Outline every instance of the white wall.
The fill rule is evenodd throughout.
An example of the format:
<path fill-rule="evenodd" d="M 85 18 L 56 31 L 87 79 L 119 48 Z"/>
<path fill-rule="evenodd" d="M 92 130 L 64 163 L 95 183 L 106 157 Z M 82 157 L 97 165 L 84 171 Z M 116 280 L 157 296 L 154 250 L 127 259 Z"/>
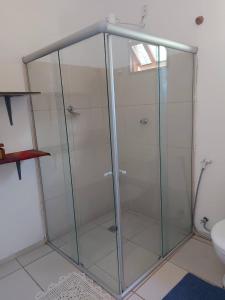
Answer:
<path fill-rule="evenodd" d="M 1 165 L 0 180 L 0 259 L 7 257 L 22 249 L 31 245 L 43 239 L 43 233 L 40 215 L 40 197 L 38 189 L 35 165 L 34 160 L 21 162 L 22 174 L 22 180 L 19 182 L 15 164 L 5 165 Z M 29 121 L 29 116 L 27 102 L 26 98 L 20 98 L 20 99 L 12 101 L 14 128 L 9 125 L 8 117 L 5 111 L 4 102 L 0 101 L 0 140 L 6 144 L 6 151 L 11 152 L 23 150 L 32 148 L 31 129 Z"/>
<path fill-rule="evenodd" d="M 223 127 L 225 102 L 223 101 L 225 89 L 223 70 L 223 53 L 225 49 L 225 40 L 223 36 L 225 4 L 223 0 L 210 1 L 206 0 L 191 0 L 187 1 L 175 0 L 166 1 L 160 0 L 148 0 L 118 1 L 101 0 L 89 1 L 67 0 L 63 1 L 57 0 L 26 0 L 16 1 L 1 1 L 0 38 L 1 42 L 0 63 L 1 67 L 0 78 L 0 90 L 25 90 L 25 78 L 21 57 L 31 52 L 102 18 L 112 11 L 123 20 L 134 22 L 139 20 L 141 4 L 148 3 L 150 15 L 147 21 L 146 32 L 163 37 L 199 46 L 199 78 L 196 123 L 196 170 L 199 171 L 199 161 L 205 156 L 213 160 L 213 165 L 209 167 L 204 179 L 199 197 L 198 219 L 205 215 L 210 217 L 211 225 L 225 216 L 225 196 L 224 179 L 225 167 L 223 133 Z M 34 161 L 23 162 L 23 180 L 19 183 L 14 166 L 1 166 L 0 181 L 0 259 L 42 239 L 39 197 Z M 0 141 L 5 142 L 7 151 L 30 148 L 32 143 L 26 100 L 22 99 L 13 103 L 13 110 L 15 118 L 15 126 L 10 128 L 2 102 L 0 106 Z M 202 14 L 206 17 L 206 22 L 198 28 L 193 21 L 195 17 Z"/>
<path fill-rule="evenodd" d="M 194 23 L 194 17 L 203 11 L 197 7 L 202 3 L 193 0 L 187 1 L 172 0 L 168 1 L 160 0 L 141 0 L 125 1 L 97 0 L 92 1 L 84 0 L 67 0 L 63 1 L 57 0 L 42 0 L 38 1 L 30 0 L 26 0 L 16 1 L 0 1 L 2 13 L 0 21 L 1 28 L 0 37 L 2 42 L 0 61 L 1 65 L 0 86 L 1 90 L 20 89 L 24 88 L 23 68 L 21 62 L 21 57 L 61 38 L 77 30 L 103 18 L 111 12 L 113 12 L 123 20 L 134 22 L 139 21 L 140 17 L 141 6 L 144 2 L 149 4 L 150 15 L 147 22 L 146 31 L 153 34 L 189 43 L 195 44 L 198 30 Z"/>
<path fill-rule="evenodd" d="M 196 125 L 195 123 L 196 133 L 195 149 L 196 157 L 196 176 L 199 172 L 199 161 L 205 157 L 212 160 L 213 164 L 208 167 L 204 176 L 201 188 L 199 192 L 199 203 L 196 221 L 205 216 L 210 217 L 210 227 L 219 220 L 225 218 L 225 156 L 224 127 L 225 105 L 224 62 L 225 40 L 223 30 L 225 23 L 225 2 L 216 0 L 218 1 L 204 1 L 201 12 L 205 16 L 206 20 L 203 26 L 198 28 L 197 35 L 197 42 L 199 45 L 199 53 L 198 57 L 199 63 L 198 90 L 198 97 L 196 107 Z"/>

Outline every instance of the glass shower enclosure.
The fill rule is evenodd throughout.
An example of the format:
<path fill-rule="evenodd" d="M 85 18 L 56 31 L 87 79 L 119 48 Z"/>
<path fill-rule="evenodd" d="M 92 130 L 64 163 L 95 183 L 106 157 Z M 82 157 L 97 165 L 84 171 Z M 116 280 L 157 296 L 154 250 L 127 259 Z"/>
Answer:
<path fill-rule="evenodd" d="M 39 149 L 50 152 L 51 156 L 40 160 L 40 172 L 43 192 L 46 232 L 49 244 L 60 253 L 70 259 L 82 270 L 113 294 L 120 298 L 150 273 L 166 256 L 173 249 L 192 234 L 192 142 L 194 59 L 197 48 L 162 39 L 104 22 L 100 22 L 23 58 L 28 70 L 30 90 L 40 91 L 41 95 L 32 96 L 33 119 L 35 128 L 36 145 Z"/>

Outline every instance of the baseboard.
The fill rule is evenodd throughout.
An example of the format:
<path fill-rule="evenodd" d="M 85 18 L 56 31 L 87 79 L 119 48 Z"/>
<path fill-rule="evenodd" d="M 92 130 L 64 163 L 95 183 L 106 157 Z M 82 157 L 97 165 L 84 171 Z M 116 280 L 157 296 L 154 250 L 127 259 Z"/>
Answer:
<path fill-rule="evenodd" d="M 16 258 L 17 257 L 25 254 L 32 251 L 33 250 L 34 250 L 39 247 L 45 244 L 46 244 L 47 240 L 45 239 L 43 240 L 42 240 L 34 244 L 19 251 L 14 254 L 11 255 L 5 258 L 1 259 L 0 260 L 0 265 L 6 263 L 11 260 Z"/>

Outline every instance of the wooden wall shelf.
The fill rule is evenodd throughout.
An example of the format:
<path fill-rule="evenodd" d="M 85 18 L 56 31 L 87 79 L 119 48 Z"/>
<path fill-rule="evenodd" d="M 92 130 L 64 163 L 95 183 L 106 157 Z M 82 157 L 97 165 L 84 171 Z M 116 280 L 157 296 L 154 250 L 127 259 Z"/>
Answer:
<path fill-rule="evenodd" d="M 0 92 L 0 97 L 4 97 L 5 101 L 5 103 L 9 119 L 11 127 L 13 124 L 12 114 L 11 103 L 11 98 L 13 97 L 17 97 L 29 95 L 40 94 L 40 92 Z"/>
<path fill-rule="evenodd" d="M 33 150 L 28 150 L 17 152 L 10 153 L 6 154 L 6 157 L 2 160 L 0 160 L 0 165 L 11 163 L 16 163 L 19 179 L 20 181 L 21 179 L 21 161 L 27 160 L 30 159 L 37 158 L 45 156 L 50 156 L 50 153 L 31 149 Z"/>

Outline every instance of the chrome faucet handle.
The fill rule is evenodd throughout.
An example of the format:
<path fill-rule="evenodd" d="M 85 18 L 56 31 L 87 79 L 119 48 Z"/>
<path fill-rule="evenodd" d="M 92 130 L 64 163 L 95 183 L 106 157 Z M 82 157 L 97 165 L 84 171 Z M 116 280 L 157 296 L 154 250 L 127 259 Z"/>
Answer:
<path fill-rule="evenodd" d="M 73 109 L 75 108 L 71 105 L 70 104 L 67 108 L 67 110 L 70 114 L 79 115 L 81 114 Z"/>
<path fill-rule="evenodd" d="M 149 119 L 147 118 L 144 118 L 140 119 L 140 124 L 143 125 L 147 125 L 149 121 Z"/>

